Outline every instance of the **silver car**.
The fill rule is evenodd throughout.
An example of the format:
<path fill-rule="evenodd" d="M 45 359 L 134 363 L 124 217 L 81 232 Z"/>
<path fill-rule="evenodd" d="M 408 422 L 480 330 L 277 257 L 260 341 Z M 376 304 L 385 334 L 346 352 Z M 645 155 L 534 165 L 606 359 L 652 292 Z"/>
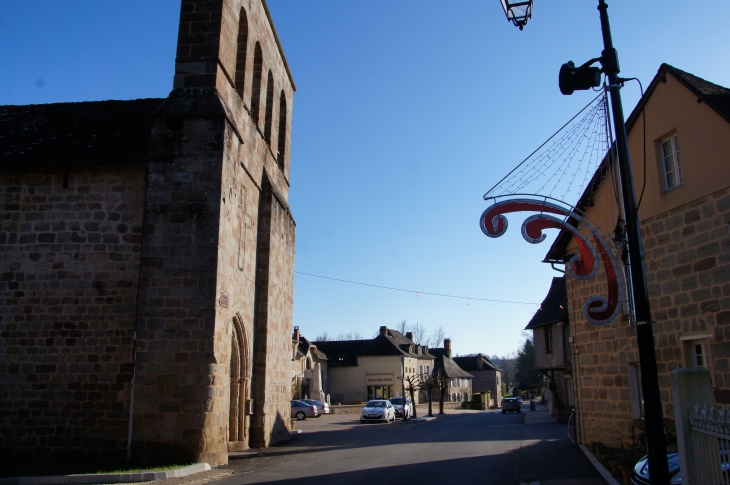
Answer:
<path fill-rule="evenodd" d="M 319 414 L 329 414 L 329 404 L 320 402 L 320 401 L 315 400 L 311 399 L 303 399 L 299 401 L 301 401 L 307 403 L 316 407 Z"/>
<path fill-rule="evenodd" d="M 396 397 L 394 398 L 390 398 L 390 402 L 393 404 L 395 412 L 396 417 L 407 419 L 411 418 L 413 414 L 412 404 L 410 398 L 406 398 L 404 403 L 404 399 L 400 397 Z"/>
<path fill-rule="evenodd" d="M 317 417 L 318 415 L 317 407 L 302 401 L 296 400 L 291 400 L 291 418 L 295 418 L 298 420 L 303 420 L 309 417 Z"/>

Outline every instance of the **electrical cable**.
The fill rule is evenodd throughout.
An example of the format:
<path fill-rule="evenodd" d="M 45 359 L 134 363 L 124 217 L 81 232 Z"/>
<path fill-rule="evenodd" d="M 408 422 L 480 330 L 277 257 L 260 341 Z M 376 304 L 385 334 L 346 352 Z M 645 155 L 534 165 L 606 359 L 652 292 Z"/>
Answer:
<path fill-rule="evenodd" d="M 433 296 L 453 298 L 464 299 L 468 300 L 516 304 L 535 305 L 539 305 L 539 303 L 531 302 L 514 301 L 491 299 L 486 298 L 470 297 L 455 295 L 451 295 L 427 292 L 384 286 L 352 281 L 308 273 L 299 271 L 295 271 L 295 273 L 308 276 L 335 281 L 352 284 L 396 291 L 406 292 Z"/>

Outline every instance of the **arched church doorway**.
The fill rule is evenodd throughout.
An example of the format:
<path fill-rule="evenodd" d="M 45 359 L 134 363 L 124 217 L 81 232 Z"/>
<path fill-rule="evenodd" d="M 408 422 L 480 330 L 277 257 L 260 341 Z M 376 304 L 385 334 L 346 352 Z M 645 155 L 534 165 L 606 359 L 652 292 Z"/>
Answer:
<path fill-rule="evenodd" d="M 233 319 L 233 330 L 231 338 L 230 379 L 230 397 L 228 445 L 229 451 L 237 451 L 248 448 L 249 411 L 247 408 L 250 404 L 250 385 L 251 375 L 250 356 L 248 340 L 240 315 L 237 314 Z"/>

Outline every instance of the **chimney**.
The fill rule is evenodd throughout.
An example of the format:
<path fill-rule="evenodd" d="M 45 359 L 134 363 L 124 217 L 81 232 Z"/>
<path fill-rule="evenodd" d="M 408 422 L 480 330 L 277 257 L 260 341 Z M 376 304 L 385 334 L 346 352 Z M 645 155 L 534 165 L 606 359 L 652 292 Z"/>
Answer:
<path fill-rule="evenodd" d="M 445 350 L 448 357 L 449 358 L 453 357 L 452 356 L 451 346 L 451 342 L 450 338 L 445 338 L 443 342 L 444 346 L 444 350 Z"/>
<path fill-rule="evenodd" d="M 480 352 L 477 356 L 477 366 L 478 370 L 482 370 L 483 366 L 483 357 L 481 353 Z"/>
<path fill-rule="evenodd" d="M 412 341 L 413 339 L 413 333 L 409 331 L 410 332 L 406 332 L 406 338 L 407 338 Z"/>
<path fill-rule="evenodd" d="M 300 330 L 298 326 L 294 326 L 293 339 L 293 341 L 298 342 L 300 341 Z"/>
<path fill-rule="evenodd" d="M 385 336 L 387 333 L 387 327 L 385 326 L 381 326 L 379 332 L 380 336 Z"/>

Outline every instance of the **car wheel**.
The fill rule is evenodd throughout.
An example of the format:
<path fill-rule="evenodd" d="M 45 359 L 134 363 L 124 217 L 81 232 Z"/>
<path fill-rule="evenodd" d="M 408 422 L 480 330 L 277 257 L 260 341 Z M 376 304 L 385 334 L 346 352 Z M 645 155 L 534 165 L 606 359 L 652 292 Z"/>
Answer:
<path fill-rule="evenodd" d="M 502 414 L 505 414 L 506 412 L 507 411 L 503 409 L 502 412 Z"/>
<path fill-rule="evenodd" d="M 300 411 L 296 413 L 295 416 L 297 420 L 302 420 L 306 419 L 306 416 L 304 412 Z"/>
<path fill-rule="evenodd" d="M 361 419 L 360 422 L 362 424 L 366 423 L 365 422 L 365 420 Z"/>

